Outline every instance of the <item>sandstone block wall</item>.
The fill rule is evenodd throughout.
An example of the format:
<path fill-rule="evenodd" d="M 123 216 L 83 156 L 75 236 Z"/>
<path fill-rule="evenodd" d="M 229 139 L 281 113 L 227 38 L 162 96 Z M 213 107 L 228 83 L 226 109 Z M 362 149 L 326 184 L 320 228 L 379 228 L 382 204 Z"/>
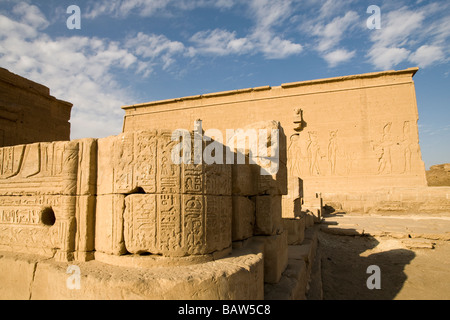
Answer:
<path fill-rule="evenodd" d="M 96 139 L 85 139 L 68 142 L 40 143 L 0 148 L 0 217 L 0 250 L 29 253 L 35 253 L 51 257 L 55 256 L 58 260 L 87 259 L 93 253 L 94 247 L 93 239 L 96 174 Z"/>
<path fill-rule="evenodd" d="M 366 194 L 375 189 L 397 187 L 426 186 L 425 168 L 421 156 L 417 123 L 418 114 L 413 77 L 418 68 L 400 70 L 284 84 L 278 87 L 260 87 L 167 100 L 122 107 L 126 112 L 124 123 L 124 133 L 150 127 L 155 128 L 165 127 L 169 129 L 190 128 L 196 119 L 203 119 L 203 128 L 220 130 L 244 128 L 252 123 L 277 119 L 286 134 L 287 165 L 289 188 L 286 204 L 283 208 L 283 217 L 296 217 L 294 202 L 298 197 L 296 178 L 302 180 L 304 199 L 315 198 L 315 194 L 322 193 L 325 201 L 335 201 L 333 194 L 344 192 L 362 192 Z"/>
<path fill-rule="evenodd" d="M 66 141 L 70 140 L 70 117 L 72 104 L 55 98 L 50 95 L 50 90 L 46 87 L 14 74 L 5 69 L 0 68 L 0 147 L 34 143 L 39 142 Z"/>

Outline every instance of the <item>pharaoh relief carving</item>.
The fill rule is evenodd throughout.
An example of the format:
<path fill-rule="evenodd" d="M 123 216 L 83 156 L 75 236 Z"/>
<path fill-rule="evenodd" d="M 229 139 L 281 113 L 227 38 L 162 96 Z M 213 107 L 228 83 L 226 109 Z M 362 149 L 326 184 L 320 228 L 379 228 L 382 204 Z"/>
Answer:
<path fill-rule="evenodd" d="M 417 148 L 414 147 L 417 143 L 413 141 L 411 134 L 411 121 L 406 121 L 402 123 L 387 122 L 383 127 L 381 137 L 378 142 L 371 142 L 373 151 L 375 152 L 378 164 L 377 169 L 377 175 L 390 174 L 407 174 L 412 172 L 412 162 L 414 153 L 417 153 Z"/>
<path fill-rule="evenodd" d="M 322 157 L 321 155 L 320 144 L 319 146 L 318 136 L 317 132 L 313 131 L 314 132 L 308 132 L 307 152 L 308 156 L 309 166 L 309 171 L 311 175 L 321 175 L 320 161 Z"/>
<path fill-rule="evenodd" d="M 301 160 L 300 135 L 298 134 L 293 134 L 290 138 L 288 149 L 288 172 L 290 176 L 300 177 L 301 175 Z"/>
<path fill-rule="evenodd" d="M 331 175 L 336 175 L 336 169 L 337 153 L 338 149 L 337 142 L 337 138 L 338 130 L 330 132 L 330 136 L 328 146 L 328 160 L 330 168 Z"/>
<path fill-rule="evenodd" d="M 413 142 L 411 138 L 411 122 L 409 121 L 405 121 L 403 125 L 403 136 L 401 142 L 401 146 L 403 150 L 404 164 L 404 169 L 402 173 L 408 174 L 407 173 L 412 173 L 412 156 L 414 152 L 417 152 L 416 143 Z"/>
<path fill-rule="evenodd" d="M 312 176 L 338 175 L 338 158 L 346 158 L 344 154 L 340 154 L 340 150 L 339 146 L 338 137 L 339 130 L 327 131 L 326 133 L 319 130 L 302 133 L 307 124 L 304 120 L 303 115 L 303 110 L 299 109 L 294 109 L 294 129 L 295 133 L 290 136 L 288 144 L 288 166 L 289 176 L 293 177 Z M 351 166 L 341 169 L 341 174 L 345 174 L 344 169 L 351 170 Z"/>

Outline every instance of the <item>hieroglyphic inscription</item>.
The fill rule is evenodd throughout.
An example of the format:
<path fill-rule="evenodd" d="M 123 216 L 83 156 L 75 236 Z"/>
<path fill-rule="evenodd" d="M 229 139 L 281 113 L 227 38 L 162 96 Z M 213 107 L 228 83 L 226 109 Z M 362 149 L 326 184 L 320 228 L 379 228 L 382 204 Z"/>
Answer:
<path fill-rule="evenodd" d="M 205 165 L 205 186 L 204 193 L 210 195 L 231 195 L 232 191 L 232 169 L 231 165 Z"/>
<path fill-rule="evenodd" d="M 0 149 L 0 161 L 1 159 L 0 168 L 0 179 L 7 179 L 17 175 L 20 169 L 20 165 L 23 159 L 25 148 L 25 146 L 17 146 L 13 147 L 6 147 Z"/>
<path fill-rule="evenodd" d="M 198 196 L 182 195 L 183 206 L 183 210 L 184 216 L 183 215 L 184 225 L 184 239 L 186 248 L 184 249 L 190 254 L 201 254 L 204 248 L 205 243 L 204 204 L 204 200 L 202 196 Z"/>
<path fill-rule="evenodd" d="M 133 195 L 125 198 L 125 215 L 124 234 L 127 250 L 130 252 L 137 253 L 154 250 L 156 237 L 156 195 Z"/>
<path fill-rule="evenodd" d="M 180 192 L 181 188 L 180 182 L 181 174 L 181 166 L 174 164 L 172 160 L 171 154 L 173 149 L 177 144 L 177 142 L 171 140 L 171 132 L 163 132 L 159 134 L 158 145 L 158 178 L 157 180 L 159 184 L 158 189 L 158 193 L 163 194 L 175 194 Z"/>
<path fill-rule="evenodd" d="M 158 245 L 160 252 L 167 254 L 175 253 L 182 251 L 182 231 L 180 197 L 179 195 L 158 195 L 159 202 L 158 205 Z"/>
<path fill-rule="evenodd" d="M 42 223 L 41 216 L 43 209 L 48 208 L 58 208 L 60 205 L 60 199 L 57 197 L 34 196 L 12 197 L 5 196 L 0 198 L 0 224 L 34 225 L 38 225 Z"/>
<path fill-rule="evenodd" d="M 231 201 L 232 167 L 225 165 L 216 165 L 174 164 L 172 160 L 172 152 L 178 141 L 172 141 L 172 134 L 168 131 L 150 131 L 123 134 L 114 138 L 108 138 L 100 142 L 101 148 L 111 145 L 113 149 L 112 169 L 107 168 L 101 174 L 104 178 L 110 171 L 114 178 L 101 180 L 113 183 L 112 193 L 124 196 L 125 201 L 124 222 L 124 236 L 126 251 L 135 254 L 147 253 L 172 257 L 182 257 L 190 255 L 203 255 L 230 247 L 231 243 L 231 220 L 232 206 Z M 105 207 L 107 211 L 115 208 Z M 101 190 L 109 190 L 106 186 Z M 208 225 L 211 229 L 207 234 Z M 102 209 L 97 206 L 97 211 Z M 102 153 L 102 157 L 108 156 Z M 103 215 L 100 218 L 102 224 Z"/>
<path fill-rule="evenodd" d="M 77 180 L 79 157 L 79 142 L 56 142 L 54 143 L 40 143 L 28 145 L 2 148 L 0 150 L 0 195 L 6 195 L 52 194 L 55 195 L 77 195 Z"/>
<path fill-rule="evenodd" d="M 224 196 L 221 197 L 217 196 L 210 196 L 206 198 L 206 221 L 207 243 L 208 251 L 214 251 L 224 249 L 230 246 L 232 235 L 232 229 L 231 225 L 232 221 L 232 197 Z"/>
<path fill-rule="evenodd" d="M 157 188 L 156 183 L 157 161 L 156 157 L 157 153 L 157 143 L 156 132 L 150 132 L 143 134 L 137 134 L 135 137 L 135 147 L 134 151 L 135 163 L 134 168 L 135 184 L 144 189 L 146 193 L 157 193 Z"/>
<path fill-rule="evenodd" d="M 203 171 L 204 167 L 200 165 L 183 165 L 183 194 L 202 194 L 204 189 L 203 182 Z"/>
<path fill-rule="evenodd" d="M 134 138 L 133 134 L 126 134 L 128 135 L 123 135 L 115 141 L 113 151 L 114 152 L 113 157 L 114 179 L 113 183 L 114 187 L 114 193 L 128 193 L 133 189 L 132 185 L 133 181 L 133 169 L 134 169 L 132 165 L 134 153 L 134 142 Z"/>

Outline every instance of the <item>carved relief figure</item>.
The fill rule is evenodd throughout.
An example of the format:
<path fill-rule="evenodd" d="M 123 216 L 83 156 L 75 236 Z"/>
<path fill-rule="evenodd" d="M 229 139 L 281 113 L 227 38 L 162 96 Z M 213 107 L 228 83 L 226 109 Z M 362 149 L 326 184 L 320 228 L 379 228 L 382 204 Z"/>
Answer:
<path fill-rule="evenodd" d="M 310 165 L 309 164 L 310 174 L 312 175 L 316 174 L 317 175 L 321 175 L 320 164 L 319 162 L 321 158 L 320 151 L 320 147 L 318 143 L 317 132 L 309 132 L 309 137 L 307 149 L 308 153 L 308 157 Z"/>
<path fill-rule="evenodd" d="M 290 140 L 290 144 L 288 148 L 288 155 L 289 166 L 288 168 L 290 177 L 291 176 L 295 176 L 299 177 L 300 175 L 300 160 L 301 152 L 299 144 L 299 140 L 300 140 L 299 134 L 295 134 L 291 136 Z"/>
<path fill-rule="evenodd" d="M 374 152 L 377 148 L 378 166 L 378 174 L 385 174 L 383 173 L 392 174 L 392 165 L 391 150 L 393 143 L 391 134 L 392 122 L 388 122 L 384 127 L 382 137 L 380 143 L 376 146 L 372 145 Z"/>
<path fill-rule="evenodd" d="M 411 122 L 407 121 L 404 123 L 403 130 L 403 137 L 402 142 L 404 158 L 404 169 L 403 173 L 407 173 L 411 172 L 411 168 L 412 150 L 413 146 L 410 140 L 410 131 L 411 133 L 410 127 L 410 123 Z"/>
<path fill-rule="evenodd" d="M 330 132 L 330 137 L 328 147 L 328 159 L 330 166 L 331 171 L 331 175 L 335 175 L 336 173 L 336 168 L 337 148 L 337 134 L 338 130 Z"/>

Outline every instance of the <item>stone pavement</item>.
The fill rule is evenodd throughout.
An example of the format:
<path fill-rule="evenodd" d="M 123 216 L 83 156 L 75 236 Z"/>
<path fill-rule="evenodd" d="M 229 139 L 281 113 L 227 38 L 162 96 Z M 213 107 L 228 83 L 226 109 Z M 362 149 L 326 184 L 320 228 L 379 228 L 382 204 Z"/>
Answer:
<path fill-rule="evenodd" d="M 450 214 L 434 214 L 418 213 L 379 215 L 363 215 L 354 213 L 348 214 L 336 212 L 325 216 L 320 226 L 319 242 L 322 266 L 323 300 L 332 300 L 448 300 L 450 296 L 450 288 L 447 283 L 450 278 Z M 369 290 L 366 286 L 367 275 L 366 271 L 368 266 L 378 266 L 382 273 L 382 286 L 380 290 Z"/>
<path fill-rule="evenodd" d="M 392 215 L 388 216 L 384 215 L 364 215 L 341 213 L 337 212 L 332 214 L 325 215 L 321 225 L 321 231 L 328 233 L 339 235 L 357 236 L 389 237 L 398 239 L 437 240 L 450 241 L 450 213 L 446 213 L 430 215 L 424 214 L 410 214 Z M 422 241 L 424 246 L 427 242 Z M 411 245 L 415 242 L 411 240 Z M 420 244 L 416 240 L 418 247 Z"/>

